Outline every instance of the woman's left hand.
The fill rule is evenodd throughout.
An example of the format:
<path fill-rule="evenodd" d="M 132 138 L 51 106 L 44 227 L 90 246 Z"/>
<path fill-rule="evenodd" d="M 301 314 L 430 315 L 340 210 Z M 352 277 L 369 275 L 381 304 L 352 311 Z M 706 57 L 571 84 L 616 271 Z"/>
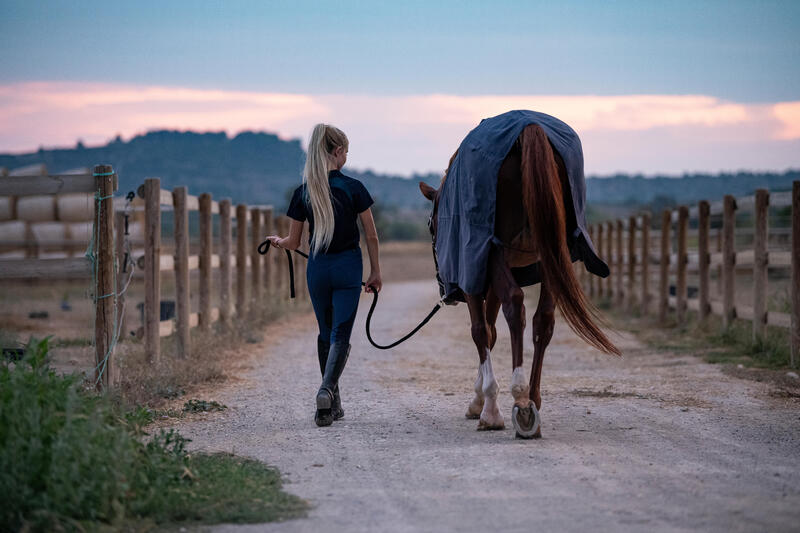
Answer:
<path fill-rule="evenodd" d="M 277 248 L 281 248 L 280 243 L 281 239 L 282 240 L 280 236 L 275 235 L 267 236 L 267 240 L 269 240 L 272 246 L 276 247 Z"/>
<path fill-rule="evenodd" d="M 382 287 L 382 281 L 380 273 L 372 272 L 365 284 L 365 292 L 374 292 L 379 293 Z"/>

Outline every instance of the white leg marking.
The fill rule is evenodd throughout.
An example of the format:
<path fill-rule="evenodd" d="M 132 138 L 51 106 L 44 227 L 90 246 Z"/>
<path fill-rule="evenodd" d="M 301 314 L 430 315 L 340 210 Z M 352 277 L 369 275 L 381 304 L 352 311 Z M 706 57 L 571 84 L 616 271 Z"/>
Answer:
<path fill-rule="evenodd" d="M 490 351 L 487 347 L 486 352 L 486 360 L 480 366 L 481 375 L 483 382 L 483 392 L 485 397 L 495 399 L 497 398 L 498 388 L 493 372 L 490 355 Z"/>
<path fill-rule="evenodd" d="M 469 405 L 466 415 L 467 418 L 479 418 L 480 414 L 482 411 L 484 403 L 483 384 L 483 375 L 479 366 L 477 377 L 474 384 L 475 396 Z"/>
<path fill-rule="evenodd" d="M 497 404 L 497 397 L 499 388 L 494 376 L 491 361 L 489 348 L 486 348 L 486 359 L 480 368 L 483 384 L 484 403 L 479 422 L 479 429 L 502 429 L 504 426 L 503 418 L 499 411 Z"/>
<path fill-rule="evenodd" d="M 511 394 L 515 401 L 515 403 L 526 406 L 529 400 L 529 383 L 525 375 L 522 367 L 521 366 L 514 369 L 512 373 L 511 384 Z"/>

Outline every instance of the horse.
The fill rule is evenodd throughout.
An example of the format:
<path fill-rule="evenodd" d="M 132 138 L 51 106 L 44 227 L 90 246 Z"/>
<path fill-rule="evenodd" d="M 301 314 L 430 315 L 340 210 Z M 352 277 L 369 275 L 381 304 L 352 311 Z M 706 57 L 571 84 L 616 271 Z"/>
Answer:
<path fill-rule="evenodd" d="M 467 409 L 466 418 L 479 420 L 477 430 L 500 430 L 506 426 L 497 406 L 498 385 L 493 373 L 490 354 L 497 339 L 495 323 L 501 306 L 510 331 L 512 358 L 511 393 L 514 399 L 512 421 L 518 438 L 541 438 L 540 410 L 542 401 L 540 387 L 544 353 L 552 337 L 555 320 L 554 312 L 557 307 L 573 331 L 591 345 L 608 354 L 621 355 L 619 351 L 598 325 L 599 313 L 584 294 L 573 270 L 565 229 L 568 217 L 576 217 L 569 196 L 569 185 L 566 167 L 559 153 L 553 149 L 544 130 L 537 124 L 526 125 L 501 164 L 497 177 L 494 235 L 502 245 L 492 246 L 485 269 L 486 287 L 482 293 L 462 294 L 469 310 L 472 336 L 479 358 L 478 374 L 474 386 L 475 395 Z M 523 337 L 526 321 L 523 291 L 512 273 L 512 268 L 531 266 L 537 263 L 541 274 L 541 287 L 538 305 L 532 320 L 534 352 L 530 376 L 526 381 L 523 369 Z M 418 185 L 424 197 L 433 202 L 430 227 L 436 261 L 437 212 L 442 189 L 458 152 L 452 156 L 438 190 L 422 182 Z"/>

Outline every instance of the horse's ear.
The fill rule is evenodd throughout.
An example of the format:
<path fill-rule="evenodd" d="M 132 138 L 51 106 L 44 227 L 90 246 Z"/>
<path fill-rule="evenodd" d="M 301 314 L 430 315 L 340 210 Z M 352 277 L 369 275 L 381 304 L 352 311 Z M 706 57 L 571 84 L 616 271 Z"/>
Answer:
<path fill-rule="evenodd" d="M 433 201 L 435 197 L 437 190 L 430 186 L 424 182 L 420 182 L 419 187 L 422 193 L 428 200 Z"/>

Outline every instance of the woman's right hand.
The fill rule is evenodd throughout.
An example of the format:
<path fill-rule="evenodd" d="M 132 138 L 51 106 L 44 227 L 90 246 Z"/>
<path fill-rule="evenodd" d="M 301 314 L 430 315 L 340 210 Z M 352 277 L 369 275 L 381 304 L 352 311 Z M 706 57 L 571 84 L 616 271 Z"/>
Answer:
<path fill-rule="evenodd" d="M 379 272 L 372 272 L 369 277 L 365 283 L 365 292 L 374 292 L 379 293 L 382 287 L 382 281 L 381 276 Z"/>
<path fill-rule="evenodd" d="M 280 246 L 280 241 L 282 241 L 281 237 L 277 235 L 271 235 L 265 239 L 270 241 L 271 245 L 277 248 L 282 248 L 281 244 Z"/>

